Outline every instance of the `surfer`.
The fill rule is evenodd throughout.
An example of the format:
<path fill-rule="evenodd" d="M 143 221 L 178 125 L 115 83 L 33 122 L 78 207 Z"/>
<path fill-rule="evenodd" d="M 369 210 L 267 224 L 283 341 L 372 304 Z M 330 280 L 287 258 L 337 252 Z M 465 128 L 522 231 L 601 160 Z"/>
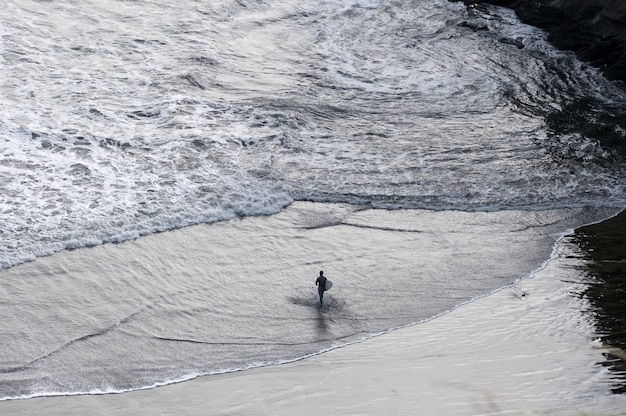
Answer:
<path fill-rule="evenodd" d="M 320 271 L 320 273 L 315 282 L 316 286 L 318 286 L 318 291 L 320 303 L 320 305 L 323 305 L 323 296 L 324 292 L 326 289 L 326 284 L 327 278 L 323 275 L 323 271 Z"/>

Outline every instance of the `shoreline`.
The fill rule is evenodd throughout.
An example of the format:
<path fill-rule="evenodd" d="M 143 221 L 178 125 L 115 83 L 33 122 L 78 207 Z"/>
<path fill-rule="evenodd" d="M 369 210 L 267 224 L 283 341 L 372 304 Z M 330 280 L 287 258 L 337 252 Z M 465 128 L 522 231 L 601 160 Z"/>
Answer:
<path fill-rule="evenodd" d="M 585 250 L 590 261 L 587 267 L 590 283 L 585 293 L 598 319 L 598 329 L 603 335 L 603 342 L 608 350 L 605 365 L 613 371 L 622 374 L 625 381 L 620 386 L 616 386 L 613 391 L 619 394 L 626 394 L 626 273 L 626 210 L 621 213 L 602 222 L 579 228 L 575 233 L 574 237 Z"/>
<path fill-rule="evenodd" d="M 593 314 L 593 303 L 587 294 L 589 257 L 580 248 L 583 233 L 602 239 L 613 231 L 614 236 L 604 245 L 621 253 L 615 244 L 621 241 L 619 227 L 626 227 L 626 214 L 622 213 L 608 220 L 577 229 L 574 234 L 560 240 L 550 261 L 532 277 L 523 280 L 517 284 L 460 306 L 445 314 L 422 323 L 395 330 L 367 340 L 289 363 L 209 376 L 150 389 L 114 394 L 44 397 L 0 402 L 0 414 L 97 415 L 149 415 L 161 413 L 254 415 L 259 414 L 389 414 L 477 415 L 486 414 L 530 414 L 550 412 L 554 414 L 582 414 L 586 412 L 617 415 L 626 405 L 626 395 L 612 394 L 625 383 L 615 373 L 616 358 L 606 359 L 617 344 L 605 344 L 606 335 L 599 331 L 600 317 Z"/>

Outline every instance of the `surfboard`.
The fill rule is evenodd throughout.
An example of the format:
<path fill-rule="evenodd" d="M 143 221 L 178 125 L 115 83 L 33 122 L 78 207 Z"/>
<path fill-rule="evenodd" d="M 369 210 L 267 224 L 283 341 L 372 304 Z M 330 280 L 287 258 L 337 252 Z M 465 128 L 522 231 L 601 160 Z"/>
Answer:
<path fill-rule="evenodd" d="M 329 280 L 327 278 L 325 285 L 325 291 L 327 291 L 331 289 L 333 285 L 333 283 Z"/>

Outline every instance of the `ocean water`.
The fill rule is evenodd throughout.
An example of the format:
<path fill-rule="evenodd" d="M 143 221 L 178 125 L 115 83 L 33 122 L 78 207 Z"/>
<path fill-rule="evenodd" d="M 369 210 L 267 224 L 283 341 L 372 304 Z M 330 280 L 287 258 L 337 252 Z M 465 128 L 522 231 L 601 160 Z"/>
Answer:
<path fill-rule="evenodd" d="M 626 206 L 625 181 L 626 92 L 571 55 L 551 48 L 543 32 L 518 22 L 513 13 L 500 7 L 468 10 L 461 4 L 445 1 L 337 1 L 303 2 L 115 0 L 53 2 L 30 0 L 8 0 L 0 14 L 0 307 L 1 311 L 0 398 L 129 391 L 205 375 L 294 360 L 428 319 L 531 275 L 553 256 L 555 242 L 570 229 L 606 218 Z M 324 308 L 318 308 L 313 282 L 320 268 L 336 283 Z"/>

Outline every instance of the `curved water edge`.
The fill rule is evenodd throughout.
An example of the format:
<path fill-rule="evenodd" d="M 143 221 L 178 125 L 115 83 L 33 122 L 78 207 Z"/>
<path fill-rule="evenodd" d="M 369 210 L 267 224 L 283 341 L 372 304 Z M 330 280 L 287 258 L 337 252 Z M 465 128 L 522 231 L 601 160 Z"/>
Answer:
<path fill-rule="evenodd" d="M 426 322 L 537 275 L 554 258 L 559 241 L 574 228 L 613 216 L 617 210 L 557 210 L 551 213 L 499 212 L 483 213 L 372 210 L 346 205 L 296 203 L 285 211 L 270 217 L 240 219 L 147 236 L 135 241 L 67 252 L 4 271 L 3 280 L 16 282 L 9 292 L 22 294 L 8 310 L 28 310 L 42 303 L 60 305 L 68 314 L 36 318 L 56 322 L 48 330 L 54 337 L 39 344 L 50 343 L 51 352 L 33 360 L 14 375 L 35 371 L 58 372 L 59 384 L 76 387 L 59 390 L 49 388 L 21 395 L 5 396 L 3 400 L 44 396 L 117 393 L 154 388 L 200 377 L 292 362 L 372 339 L 398 329 Z M 145 384 L 135 384 L 133 370 L 116 382 L 118 386 L 78 388 L 89 372 L 72 375 L 58 369 L 56 361 L 76 360 L 77 370 L 99 356 L 117 356 L 123 368 L 172 366 L 174 357 L 184 357 L 170 378 L 148 373 Z M 318 267 L 324 267 L 336 283 L 323 310 L 318 308 L 314 289 L 306 289 Z M 372 289 L 361 277 L 373 272 L 387 275 L 375 301 L 368 296 Z M 255 288 L 260 275 L 271 279 L 282 291 L 267 298 Z M 117 343 L 132 351 L 156 348 L 147 362 L 144 353 L 134 359 L 109 348 Z M 234 354 L 220 352 L 224 333 L 231 333 L 235 325 L 241 329 L 227 342 Z M 55 274 L 53 285 L 36 288 L 33 283 Z M 192 372 L 185 372 L 183 362 L 197 362 Z M 255 252 L 247 252 L 240 244 L 255 246 Z M 108 316 L 118 316 L 113 324 L 106 324 Z M 80 299 L 66 292 L 79 290 Z M 311 274 L 304 284 L 298 276 Z M 77 334 L 68 342 L 67 331 Z M 528 245 L 538 247 L 534 253 L 527 250 Z M 221 367 L 222 360 L 234 366 Z M 101 323 L 87 324 L 96 317 Z M 381 251 L 380 242 L 390 246 Z M 114 366 L 105 371 L 118 373 Z M 209 358 L 212 364 L 201 364 Z"/>

